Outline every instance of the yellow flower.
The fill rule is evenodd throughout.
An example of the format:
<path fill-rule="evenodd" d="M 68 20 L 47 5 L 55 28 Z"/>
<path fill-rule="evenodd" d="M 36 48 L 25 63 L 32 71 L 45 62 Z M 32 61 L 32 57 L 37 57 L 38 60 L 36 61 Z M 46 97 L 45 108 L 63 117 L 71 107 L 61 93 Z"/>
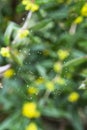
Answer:
<path fill-rule="evenodd" d="M 19 30 L 18 33 L 20 38 L 24 38 L 28 36 L 29 32 L 27 29 L 25 30 Z"/>
<path fill-rule="evenodd" d="M 32 4 L 30 1 L 27 5 L 26 3 L 25 10 L 31 10 Z"/>
<path fill-rule="evenodd" d="M 35 102 L 28 102 L 23 105 L 22 114 L 25 116 L 29 118 L 36 118 L 40 117 L 40 113 L 37 109 L 37 106 Z"/>
<path fill-rule="evenodd" d="M 15 73 L 13 69 L 9 69 L 3 73 L 3 76 L 7 78 L 8 78 L 12 77 Z"/>
<path fill-rule="evenodd" d="M 39 8 L 40 7 L 36 4 L 35 4 L 28 0 L 23 0 L 22 3 L 24 6 L 25 4 L 25 10 L 31 10 L 33 12 L 37 11 Z"/>
<path fill-rule="evenodd" d="M 60 48 L 60 51 L 59 49 L 57 53 L 60 60 L 64 60 L 65 59 L 69 56 L 69 52 L 66 50 L 61 50 Z"/>
<path fill-rule="evenodd" d="M 22 3 L 23 5 L 27 5 L 29 2 L 29 0 L 23 0 Z"/>
<path fill-rule="evenodd" d="M 81 10 L 81 15 L 83 16 L 87 16 L 87 3 L 85 3 Z"/>
<path fill-rule="evenodd" d="M 35 84 L 42 84 L 44 82 L 44 78 L 40 77 L 38 79 L 37 78 L 35 82 L 37 83 Z"/>
<path fill-rule="evenodd" d="M 57 78 L 56 78 L 55 82 L 61 85 L 64 85 L 65 84 L 65 80 L 63 78 L 59 77 Z"/>
<path fill-rule="evenodd" d="M 61 72 L 62 68 L 62 64 L 60 62 L 56 62 L 58 63 L 55 63 L 53 67 L 54 71 L 58 73 L 59 72 Z"/>
<path fill-rule="evenodd" d="M 34 3 L 31 7 L 31 11 L 33 12 L 38 10 L 39 8 L 39 6 L 35 4 Z"/>
<path fill-rule="evenodd" d="M 0 53 L 3 57 L 5 57 L 9 58 L 10 56 L 9 48 L 7 47 L 2 47 Z"/>
<path fill-rule="evenodd" d="M 45 83 L 46 88 L 50 91 L 54 91 L 54 86 L 53 82 L 49 81 L 47 81 L 46 85 Z"/>
<path fill-rule="evenodd" d="M 82 16 L 78 16 L 74 21 L 75 24 L 78 24 L 82 22 L 83 21 L 83 17 Z"/>
<path fill-rule="evenodd" d="M 37 11 L 39 8 L 39 6 L 35 4 L 31 3 L 29 3 L 25 6 L 25 10 L 31 10 L 33 12 Z"/>
<path fill-rule="evenodd" d="M 26 130 L 38 130 L 38 129 L 37 125 L 33 122 L 31 122 L 26 128 Z"/>
<path fill-rule="evenodd" d="M 72 92 L 68 97 L 68 101 L 71 102 L 75 102 L 79 99 L 80 95 L 76 92 Z"/>
<path fill-rule="evenodd" d="M 29 87 L 28 92 L 30 94 L 37 94 L 38 93 L 38 89 L 34 87 Z"/>

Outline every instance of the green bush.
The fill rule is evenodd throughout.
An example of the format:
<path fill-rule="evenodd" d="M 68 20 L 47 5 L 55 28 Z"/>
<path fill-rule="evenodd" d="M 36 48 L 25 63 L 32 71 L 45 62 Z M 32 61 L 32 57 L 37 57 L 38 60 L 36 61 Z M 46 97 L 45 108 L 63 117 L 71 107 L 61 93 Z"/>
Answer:
<path fill-rule="evenodd" d="M 87 82 L 87 38 L 86 34 L 87 30 L 87 4 L 85 0 L 35 0 L 37 1 L 22 0 L 16 1 L 18 0 L 1 0 L 0 11 L 0 68 L 0 81 L 1 79 L 0 88 L 0 130 L 59 130 L 84 130 L 86 126 L 87 112 L 87 88 L 86 90 Z"/>

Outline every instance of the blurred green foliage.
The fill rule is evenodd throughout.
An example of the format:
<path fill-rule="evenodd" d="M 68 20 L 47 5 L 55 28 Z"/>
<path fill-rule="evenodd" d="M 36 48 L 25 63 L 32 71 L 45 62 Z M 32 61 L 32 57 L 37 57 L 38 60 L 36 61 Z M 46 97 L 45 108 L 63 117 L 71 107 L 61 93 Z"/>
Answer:
<path fill-rule="evenodd" d="M 26 19 L 28 12 L 24 10 L 24 6 L 21 4 L 21 0 L 0 0 L 0 11 L 0 48 L 4 47 L 9 48 L 11 57 L 7 58 L 0 55 L 0 66 L 3 66 L 9 64 L 11 65 L 11 69 L 15 71 L 12 76 L 7 69 L 7 73 L 3 72 L 2 74 L 0 71 L 0 130 L 24 130 L 28 124 L 32 121 L 36 123 L 38 127 L 38 130 L 84 130 L 86 126 L 87 112 L 87 59 L 87 17 L 82 16 L 84 20 L 78 24 L 74 23 L 74 21 L 77 17 L 81 15 L 81 10 L 86 2 L 85 0 L 36 0 L 35 3 L 39 5 L 39 10 L 33 13 L 28 23 L 29 27 L 29 35 L 22 39 L 18 39 L 14 45 L 13 42 L 17 35 L 18 31 L 23 25 Z M 34 102 L 36 103 L 41 114 L 40 118 L 31 119 L 27 118 L 22 115 L 22 108 L 25 102 Z M 69 96 L 75 91 L 79 96 L 79 98 L 73 96 L 73 102 Z M 33 87 L 33 90 L 28 90 Z M 66 58 L 60 58 L 64 56 Z M 38 92 L 34 94 L 37 90 Z"/>

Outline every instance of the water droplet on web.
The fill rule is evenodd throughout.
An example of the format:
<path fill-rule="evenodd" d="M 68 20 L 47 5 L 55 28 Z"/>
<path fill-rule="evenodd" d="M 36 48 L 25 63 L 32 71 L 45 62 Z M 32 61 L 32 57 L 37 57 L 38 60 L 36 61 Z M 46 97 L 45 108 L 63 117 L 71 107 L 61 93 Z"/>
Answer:
<path fill-rule="evenodd" d="M 43 52 L 39 51 L 36 53 L 41 55 L 42 53 Z"/>
<path fill-rule="evenodd" d="M 18 67 L 19 71 L 21 70 L 20 66 L 19 69 Z"/>
<path fill-rule="evenodd" d="M 22 52 L 22 50 L 19 50 L 19 52 Z"/>
<path fill-rule="evenodd" d="M 39 93 L 36 93 L 36 97 L 38 94 Z"/>
<path fill-rule="evenodd" d="M 57 91 L 56 89 L 53 93 L 56 97 L 57 94 Z"/>
<path fill-rule="evenodd" d="M 66 86 L 67 86 L 67 83 L 63 84 Z"/>
<path fill-rule="evenodd" d="M 32 100 L 32 97 L 29 98 Z"/>
<path fill-rule="evenodd" d="M 24 51 L 25 55 L 27 52 L 25 49 Z"/>
<path fill-rule="evenodd" d="M 29 63 L 25 62 L 25 66 L 26 65 Z"/>
<path fill-rule="evenodd" d="M 27 89 L 29 86 L 30 85 L 27 85 Z"/>
<path fill-rule="evenodd" d="M 32 71 L 28 71 L 32 74 L 34 73 Z"/>
<path fill-rule="evenodd" d="M 25 19 L 26 18 L 22 18 L 23 22 Z"/>

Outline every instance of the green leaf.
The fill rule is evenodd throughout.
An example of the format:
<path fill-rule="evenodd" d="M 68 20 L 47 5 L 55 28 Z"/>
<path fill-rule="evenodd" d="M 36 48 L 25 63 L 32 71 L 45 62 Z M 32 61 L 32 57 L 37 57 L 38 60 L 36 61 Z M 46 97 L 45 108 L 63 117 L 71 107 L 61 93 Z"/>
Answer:
<path fill-rule="evenodd" d="M 9 129 L 13 121 L 17 119 L 15 118 L 18 118 L 19 113 L 15 114 L 11 116 L 9 117 L 11 118 L 6 118 L 8 119 L 4 120 L 4 122 L 0 123 L 0 129 L 2 130 Z"/>
<path fill-rule="evenodd" d="M 59 11 L 59 9 L 55 11 L 53 11 L 48 14 L 48 18 L 56 19 L 57 21 L 57 19 L 60 20 L 66 18 L 68 15 L 68 9 L 66 8 L 61 9 Z"/>
<path fill-rule="evenodd" d="M 21 65 L 19 66 L 23 65 L 23 60 L 24 56 L 21 54 L 22 55 L 18 54 L 15 54 L 17 53 L 13 50 L 11 50 L 10 54 L 11 52 L 11 56 L 14 62 L 15 62 L 19 65 Z"/>
<path fill-rule="evenodd" d="M 81 119 L 77 111 L 76 110 L 72 110 L 71 115 L 72 116 L 71 119 L 72 125 L 73 123 L 74 130 L 85 130 L 83 128 Z"/>
<path fill-rule="evenodd" d="M 80 42 L 79 45 L 80 47 L 85 49 L 86 51 L 87 49 L 87 41 L 82 41 L 84 42 Z"/>
<path fill-rule="evenodd" d="M 56 118 L 65 118 L 69 119 L 70 117 L 69 113 L 67 113 L 67 112 L 60 109 L 57 109 L 53 107 L 48 108 L 47 106 L 44 110 L 43 108 L 43 112 L 45 116 Z"/>
<path fill-rule="evenodd" d="M 41 29 L 47 25 L 47 23 L 48 25 L 51 20 L 52 19 L 46 19 L 44 20 L 43 20 L 32 27 L 30 28 L 32 31 L 36 31 Z"/>
<path fill-rule="evenodd" d="M 46 77 L 46 71 L 44 67 L 38 64 L 37 63 L 36 67 L 38 71 L 42 77 Z"/>
<path fill-rule="evenodd" d="M 18 29 L 18 25 L 13 22 L 11 22 L 9 23 L 4 35 L 4 40 L 6 45 L 9 45 L 10 43 L 11 37 L 13 30 L 14 30 Z"/>
<path fill-rule="evenodd" d="M 34 1 L 38 4 L 46 4 L 54 1 L 56 0 L 40 0 L 42 1 L 39 0 Z"/>
<path fill-rule="evenodd" d="M 77 66 L 85 62 L 87 62 L 87 56 L 82 56 L 84 57 L 77 58 L 69 61 L 63 65 L 63 68 L 67 67 L 76 66 Z"/>

